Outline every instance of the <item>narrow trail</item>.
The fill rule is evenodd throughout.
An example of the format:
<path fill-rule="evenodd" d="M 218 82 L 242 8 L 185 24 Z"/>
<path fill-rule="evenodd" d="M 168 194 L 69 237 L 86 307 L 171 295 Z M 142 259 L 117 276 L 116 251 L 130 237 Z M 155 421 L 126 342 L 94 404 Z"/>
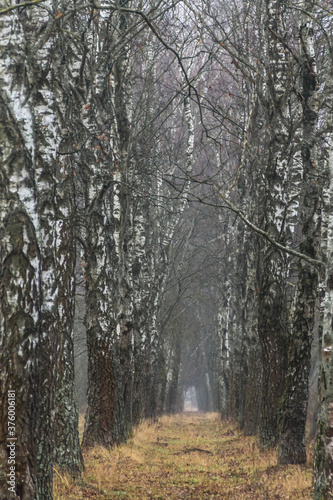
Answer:
<path fill-rule="evenodd" d="M 217 415 L 212 413 L 205 414 L 189 412 L 183 414 L 163 417 L 155 424 L 150 425 L 146 422 L 140 425 L 128 443 L 110 451 L 97 446 L 85 454 L 86 470 L 80 482 L 75 482 L 57 471 L 55 475 L 55 500 L 87 499 L 91 498 L 96 500 L 125 499 L 150 500 L 202 499 L 291 499 L 311 499 L 311 480 L 312 472 L 310 463 L 305 467 L 296 466 L 276 467 L 275 452 L 259 454 L 254 437 L 244 437 L 233 424 L 221 422 Z"/>

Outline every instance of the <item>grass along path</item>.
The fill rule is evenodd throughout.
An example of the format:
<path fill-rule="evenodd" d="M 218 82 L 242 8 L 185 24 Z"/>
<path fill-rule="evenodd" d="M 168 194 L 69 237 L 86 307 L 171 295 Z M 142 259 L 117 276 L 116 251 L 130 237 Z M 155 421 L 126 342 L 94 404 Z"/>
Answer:
<path fill-rule="evenodd" d="M 155 424 L 142 423 L 136 430 L 133 437 L 128 443 L 110 451 L 100 447 L 96 447 L 84 453 L 86 469 L 80 481 L 74 481 L 56 469 L 54 483 L 54 500 L 93 499 L 97 500 L 124 499 L 150 500 L 207 499 L 269 499 L 311 499 L 312 466 L 310 462 L 304 467 L 298 466 L 276 467 L 276 452 L 259 453 L 255 438 L 242 435 L 234 424 L 221 421 L 217 414 L 183 413 L 184 414 L 163 417 Z"/>

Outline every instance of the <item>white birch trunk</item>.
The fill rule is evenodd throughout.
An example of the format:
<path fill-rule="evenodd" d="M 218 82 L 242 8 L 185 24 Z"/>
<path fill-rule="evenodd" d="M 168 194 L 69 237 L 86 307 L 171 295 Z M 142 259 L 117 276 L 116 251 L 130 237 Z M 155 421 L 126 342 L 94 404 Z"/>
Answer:
<path fill-rule="evenodd" d="M 305 438 L 305 429 L 309 378 L 311 359 L 311 346 L 313 335 L 314 319 L 318 281 L 318 271 L 306 261 L 300 261 L 298 267 L 298 279 L 292 317 L 291 339 L 288 356 L 288 370 L 286 380 L 286 389 L 280 404 L 280 431 L 278 457 L 281 464 L 294 463 L 305 463 L 306 459 Z M 313 24 L 311 18 L 312 2 L 303 1 L 304 13 L 301 17 L 300 21 L 302 88 L 303 103 L 302 144 L 303 184 L 300 221 L 302 226 L 300 249 L 303 253 L 317 259 L 319 250 L 320 220 L 320 199 L 321 183 L 318 177 L 317 139 L 318 101 L 318 87 L 314 46 L 314 38 Z"/>

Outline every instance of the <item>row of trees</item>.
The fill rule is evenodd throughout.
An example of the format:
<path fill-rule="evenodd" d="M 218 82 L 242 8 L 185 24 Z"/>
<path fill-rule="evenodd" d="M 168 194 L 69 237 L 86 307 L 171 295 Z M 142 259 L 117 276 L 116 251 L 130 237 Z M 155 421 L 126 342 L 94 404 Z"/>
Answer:
<path fill-rule="evenodd" d="M 236 418 L 247 433 L 259 433 L 261 448 L 277 446 L 279 463 L 305 463 L 305 427 L 313 331 L 318 331 L 321 349 L 320 406 L 315 463 L 315 498 L 328 498 L 332 487 L 331 410 L 332 330 L 331 326 L 332 150 L 332 29 L 329 3 L 267 1 L 149 2 L 118 0 L 97 5 L 92 2 L 40 0 L 32 4 L 1 4 L 0 48 L 1 231 L 1 302 L 0 455 L 1 459 L 0 498 L 8 498 L 8 391 L 15 391 L 15 489 L 17 498 L 52 499 L 52 475 L 54 463 L 76 475 L 84 468 L 78 435 L 78 413 L 75 394 L 73 338 L 76 282 L 83 279 L 88 367 L 86 419 L 82 446 L 112 446 L 126 440 L 135 424 L 143 418 L 155 418 L 160 411 L 179 411 L 185 388 L 195 385 L 199 407 Z"/>
<path fill-rule="evenodd" d="M 15 491 L 18 498 L 52 498 L 53 464 L 80 475 L 83 465 L 78 435 L 78 413 L 75 395 L 73 337 L 76 260 L 81 259 L 85 291 L 85 319 L 88 353 L 88 402 L 83 442 L 84 448 L 96 444 L 111 446 L 126 440 L 134 424 L 144 417 L 154 418 L 163 383 L 159 384 L 159 337 L 157 329 L 157 312 L 165 284 L 170 244 L 178 221 L 187 204 L 170 185 L 162 183 L 164 173 L 177 180 L 177 186 L 187 193 L 190 181 L 179 179 L 179 172 L 189 173 L 192 168 L 194 126 L 192 110 L 184 74 L 174 64 L 173 57 L 160 58 L 162 48 L 153 24 L 159 18 L 159 30 L 178 19 L 171 6 L 159 1 L 145 10 L 146 15 L 140 15 L 123 1 L 101 7 L 90 4 L 46 1 L 34 7 L 17 5 L 3 6 L 1 21 L 1 225 L 1 322 L 1 460 L 2 466 L 0 498 L 8 498 L 9 477 L 8 448 L 8 420 L 14 421 L 8 409 L 8 395 L 15 391 Z M 175 85 L 163 92 L 163 99 L 157 100 L 157 92 L 168 85 L 164 65 L 170 65 L 175 75 Z M 170 146 L 181 142 L 186 144 L 184 152 Z"/>

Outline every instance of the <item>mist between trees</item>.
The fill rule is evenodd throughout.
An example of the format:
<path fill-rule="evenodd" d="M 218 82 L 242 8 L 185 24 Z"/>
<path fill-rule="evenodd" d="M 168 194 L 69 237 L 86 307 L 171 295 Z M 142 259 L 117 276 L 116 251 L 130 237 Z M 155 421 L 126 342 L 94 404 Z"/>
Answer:
<path fill-rule="evenodd" d="M 202 411 L 214 410 L 237 421 L 246 434 L 258 434 L 262 450 L 277 446 L 279 464 L 304 463 L 307 414 L 311 437 L 315 436 L 314 499 L 330 499 L 333 489 L 333 373 L 332 369 L 333 229 L 333 105 L 332 2 L 263 0 L 205 1 L 136 1 L 36 0 L 22 3 L 0 0 L 0 291 L 0 369 L 0 498 L 52 499 L 53 464 L 79 477 L 84 467 L 78 436 L 78 410 L 74 372 L 74 357 L 79 402 L 86 412 L 82 447 L 112 446 L 125 441 L 139 421 L 182 410 L 186 391 Z M 15 468 L 8 469 L 8 391 L 15 391 Z M 15 481 L 15 494 L 8 491 L 8 472 Z"/>

